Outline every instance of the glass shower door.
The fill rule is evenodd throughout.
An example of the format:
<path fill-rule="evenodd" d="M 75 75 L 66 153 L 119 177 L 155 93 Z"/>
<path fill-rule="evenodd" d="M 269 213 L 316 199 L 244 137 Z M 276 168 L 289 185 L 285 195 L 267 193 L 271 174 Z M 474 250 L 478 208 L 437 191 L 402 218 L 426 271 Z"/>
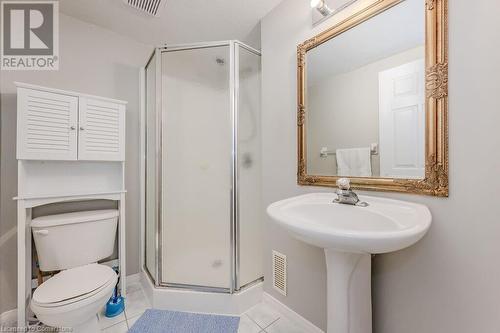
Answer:
<path fill-rule="evenodd" d="M 236 64 L 237 100 L 238 156 L 238 248 L 239 252 L 238 261 L 239 272 L 237 282 L 237 290 L 262 277 L 263 273 L 262 221 L 261 192 L 261 137 L 260 124 L 261 120 L 260 113 L 261 98 L 260 94 L 261 80 L 261 56 L 255 51 L 236 43 Z"/>
<path fill-rule="evenodd" d="M 162 51 L 162 170 L 161 265 L 161 281 L 163 285 L 184 286 L 197 286 L 228 289 L 231 287 L 231 254 L 232 122 L 230 105 L 229 80 L 230 75 L 229 46 L 224 46 Z"/>

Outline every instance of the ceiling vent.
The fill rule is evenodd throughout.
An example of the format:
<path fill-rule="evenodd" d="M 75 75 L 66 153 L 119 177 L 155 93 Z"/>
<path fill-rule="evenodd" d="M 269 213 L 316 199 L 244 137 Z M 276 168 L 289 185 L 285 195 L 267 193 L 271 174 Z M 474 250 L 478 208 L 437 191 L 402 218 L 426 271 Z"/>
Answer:
<path fill-rule="evenodd" d="M 123 2 L 141 11 L 153 16 L 158 17 L 160 13 L 161 9 L 164 5 L 166 1 L 167 0 L 123 0 Z"/>
<path fill-rule="evenodd" d="M 284 296 L 288 295 L 287 294 L 287 277 L 286 268 L 287 270 L 286 256 L 283 254 L 273 250 L 273 287 Z"/>

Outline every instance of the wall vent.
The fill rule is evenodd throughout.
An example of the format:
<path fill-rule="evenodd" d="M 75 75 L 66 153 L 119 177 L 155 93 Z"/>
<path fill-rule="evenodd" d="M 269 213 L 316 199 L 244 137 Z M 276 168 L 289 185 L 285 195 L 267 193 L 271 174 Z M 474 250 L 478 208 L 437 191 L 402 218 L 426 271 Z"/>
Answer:
<path fill-rule="evenodd" d="M 150 15 L 157 17 L 159 16 L 161 8 L 162 8 L 166 1 L 167 0 L 123 0 L 123 2 L 133 7 Z"/>
<path fill-rule="evenodd" d="M 286 256 L 276 251 L 273 251 L 273 287 L 279 292 L 285 296 L 287 295 L 287 277 L 286 268 L 287 270 Z"/>

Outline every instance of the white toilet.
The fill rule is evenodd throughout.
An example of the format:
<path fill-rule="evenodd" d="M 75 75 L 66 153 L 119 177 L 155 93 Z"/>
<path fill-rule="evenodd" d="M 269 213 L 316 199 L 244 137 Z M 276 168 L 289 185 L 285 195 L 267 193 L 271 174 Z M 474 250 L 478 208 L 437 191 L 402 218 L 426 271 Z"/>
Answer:
<path fill-rule="evenodd" d="M 55 327 L 72 327 L 74 333 L 94 333 L 100 331 L 98 323 L 97 314 L 110 298 L 117 281 L 117 275 L 112 268 L 105 265 L 97 264 L 97 261 L 112 256 L 116 235 L 118 216 L 118 210 L 97 210 L 45 216 L 33 219 L 31 224 L 40 267 L 42 271 L 62 270 L 58 274 L 44 282 L 34 291 L 31 303 L 31 308 L 39 320 L 44 324 Z"/>

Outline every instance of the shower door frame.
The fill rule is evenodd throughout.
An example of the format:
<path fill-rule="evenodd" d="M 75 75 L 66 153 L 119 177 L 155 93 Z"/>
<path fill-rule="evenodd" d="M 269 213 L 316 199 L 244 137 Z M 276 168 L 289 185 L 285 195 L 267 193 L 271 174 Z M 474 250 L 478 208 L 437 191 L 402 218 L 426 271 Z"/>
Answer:
<path fill-rule="evenodd" d="M 224 293 L 233 293 L 262 281 L 264 277 L 259 277 L 255 280 L 243 286 L 240 283 L 239 273 L 240 269 L 239 204 L 238 138 L 239 72 L 239 48 L 242 48 L 260 57 L 262 52 L 236 40 L 221 41 L 189 44 L 167 45 L 156 48 L 145 65 L 145 70 L 152 60 L 156 62 L 155 73 L 155 93 L 156 131 L 156 185 L 156 211 L 155 221 L 156 225 L 155 240 L 155 277 L 150 273 L 146 264 L 146 223 L 147 169 L 147 139 L 143 143 L 144 155 L 143 153 L 144 165 L 142 174 L 144 178 L 143 185 L 143 200 L 142 225 L 144 229 L 142 249 L 143 270 L 157 288 L 174 288 L 194 291 Z M 231 131 L 231 140 L 230 177 L 231 181 L 230 200 L 230 244 L 229 248 L 230 254 L 230 284 L 229 288 L 162 282 L 162 276 L 162 223 L 163 219 L 162 208 L 162 175 L 163 171 L 162 158 L 163 149 L 162 145 L 163 139 L 162 98 L 162 54 L 168 52 L 220 47 L 229 46 L 230 67 L 229 72 L 229 96 Z M 147 138 L 147 118 L 146 99 L 143 103 L 143 137 Z M 145 97 L 147 92 L 143 91 Z"/>

